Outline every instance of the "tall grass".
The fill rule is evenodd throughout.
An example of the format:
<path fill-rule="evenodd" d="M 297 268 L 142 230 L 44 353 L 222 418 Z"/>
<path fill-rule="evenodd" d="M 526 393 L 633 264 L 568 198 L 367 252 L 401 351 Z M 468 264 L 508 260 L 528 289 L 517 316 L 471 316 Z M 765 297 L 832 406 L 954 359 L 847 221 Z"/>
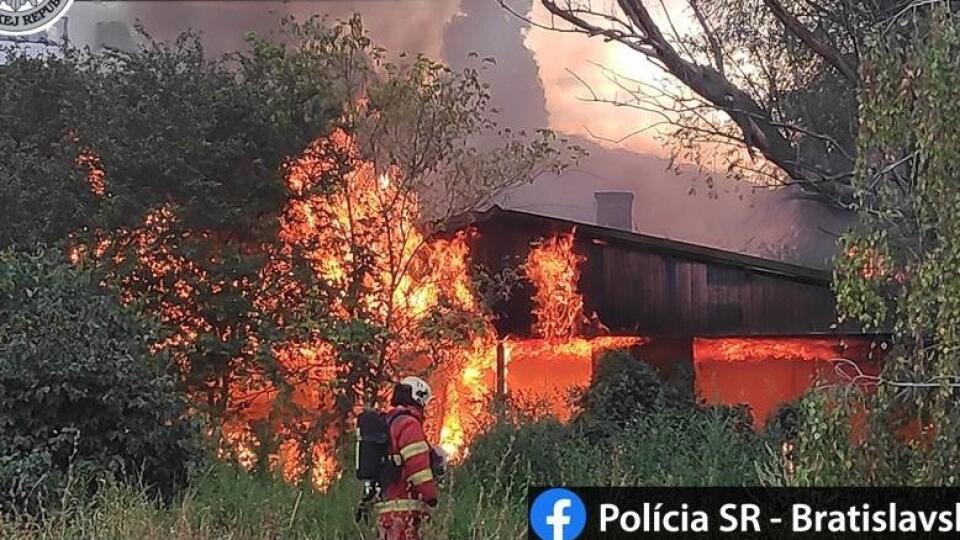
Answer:
<path fill-rule="evenodd" d="M 759 485 L 758 470 L 769 471 L 773 454 L 762 437 L 735 429 L 729 416 L 693 409 L 686 411 L 654 411 L 606 434 L 548 420 L 520 425 L 500 424 L 474 444 L 469 458 L 453 470 L 441 487 L 441 502 L 426 525 L 423 536 L 428 540 L 454 539 L 477 540 L 521 539 L 526 537 L 526 491 L 531 485 Z M 360 486 L 349 477 L 339 480 L 325 493 L 286 484 L 274 478 L 249 474 L 225 465 L 217 465 L 197 477 L 174 502 L 166 504 L 148 497 L 145 490 L 109 484 L 91 498 L 67 499 L 60 510 L 35 519 L 24 516 L 0 516 L 0 538 L 15 540 L 135 539 L 212 540 L 298 539 L 376 539 L 373 523 L 357 524 L 353 518 Z"/>
<path fill-rule="evenodd" d="M 22 515 L 0 516 L 0 538 L 12 540 L 127 540 L 134 539 L 155 540 L 351 539 L 375 539 L 374 517 L 367 523 L 354 523 L 354 514 L 360 487 L 349 479 L 340 480 L 326 493 L 288 485 L 276 479 L 259 477 L 221 465 L 201 476 L 173 503 L 167 504 L 145 495 L 147 491 L 116 484 L 106 485 L 90 498 L 68 500 L 60 510 L 37 517 Z M 482 489 L 458 485 L 455 478 L 443 486 L 444 498 L 425 527 L 424 536 L 427 540 L 455 538 L 475 540 L 488 540 L 525 537 L 524 505 L 526 484 L 512 479 L 495 498 Z"/>

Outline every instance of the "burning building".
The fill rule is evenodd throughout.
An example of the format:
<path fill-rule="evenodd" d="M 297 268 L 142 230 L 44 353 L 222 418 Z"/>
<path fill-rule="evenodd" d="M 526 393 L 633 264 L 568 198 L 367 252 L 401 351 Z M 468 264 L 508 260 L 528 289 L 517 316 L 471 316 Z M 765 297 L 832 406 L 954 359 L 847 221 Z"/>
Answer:
<path fill-rule="evenodd" d="M 309 477 L 317 487 L 326 487 L 343 469 L 334 456 L 348 414 L 385 389 L 375 386 L 402 371 L 429 374 L 436 391 L 433 434 L 454 458 L 462 457 L 505 400 L 527 414 L 549 413 L 565 421 L 575 413 L 570 397 L 574 389 L 589 385 L 596 364 L 607 350 L 628 349 L 637 358 L 651 363 L 668 379 L 685 383 L 707 403 L 748 404 L 759 426 L 781 404 L 798 396 L 818 380 L 838 376 L 830 359 L 852 358 L 866 374 L 877 371 L 868 354 L 870 337 L 837 332 L 828 275 L 820 271 L 632 232 L 629 193 L 608 193 L 597 197 L 600 213 L 611 207 L 617 213 L 601 227 L 495 207 L 458 216 L 438 235 L 424 231 L 416 192 L 398 193 L 402 172 L 393 168 L 381 173 L 361 155 L 352 137 L 341 130 L 318 140 L 283 169 L 287 196 L 274 233 L 253 249 L 266 261 L 255 279 L 231 280 L 215 276 L 174 249 L 182 242 L 211 235 L 208 231 L 177 231 L 175 209 L 165 205 L 149 213 L 142 227 L 95 234 L 99 241 L 73 246 L 70 255 L 74 261 L 109 258 L 112 247 L 125 246 L 134 274 L 115 277 L 125 301 L 133 301 L 136 287 L 148 282 L 144 295 L 172 333 L 153 347 L 168 352 L 186 374 L 202 334 L 238 345 L 225 374 L 191 394 L 197 402 L 219 412 L 225 456 L 251 468 L 267 456 L 269 466 L 291 480 Z M 360 319 L 385 330 L 355 347 L 313 335 L 270 342 L 271 363 L 257 363 L 263 343 L 252 322 L 266 318 L 281 328 L 292 311 L 304 311 L 304 287 L 311 282 L 291 271 L 295 254 L 324 286 L 328 325 L 348 325 Z M 208 287 L 212 298 L 226 290 L 249 302 L 252 317 L 219 329 L 216 309 L 205 308 L 197 291 Z M 479 265 L 494 273 L 511 267 L 518 278 L 511 293 L 490 305 L 479 296 L 470 274 Z M 93 153 L 78 155 L 77 166 L 88 170 L 89 189 L 100 198 L 110 193 L 110 176 Z M 356 375 L 357 355 L 378 359 L 386 375 L 365 388 Z M 313 193 L 310 187 L 325 175 L 340 175 L 337 191 Z M 358 258 L 350 241 L 372 248 Z M 269 431 L 276 440 L 264 445 L 257 430 Z M 219 262 L 215 238 L 211 266 Z"/>
<path fill-rule="evenodd" d="M 527 276 L 513 296 L 495 305 L 497 334 L 515 345 L 516 352 L 507 360 L 505 372 L 507 390 L 545 394 L 544 386 L 552 386 L 554 393 L 572 385 L 588 383 L 598 351 L 626 344 L 668 378 L 685 379 L 704 403 L 748 405 L 758 427 L 782 404 L 797 398 L 817 381 L 834 382 L 840 377 L 835 359 L 850 359 L 866 374 L 877 374 L 878 366 L 872 355 L 871 338 L 837 324 L 829 272 L 631 232 L 628 217 L 618 216 L 597 226 L 495 207 L 461 217 L 460 225 L 475 230 L 470 247 L 473 263 L 497 271 L 521 260 Z M 558 337 L 569 347 L 573 335 L 592 344 L 585 363 L 565 362 L 545 364 L 543 359 L 558 355 Z M 544 250 L 567 254 L 553 259 L 567 260 L 577 275 L 545 274 L 536 263 Z M 531 351 L 539 339 L 553 339 L 554 349 L 537 354 Z M 596 200 L 617 205 L 617 194 L 604 194 Z M 545 321 L 566 321 L 566 329 L 547 326 Z M 601 214 L 609 204 L 599 204 Z"/>
<path fill-rule="evenodd" d="M 828 275 L 820 271 L 632 232 L 630 193 L 606 193 L 596 197 L 601 214 L 610 208 L 616 214 L 590 225 L 495 207 L 458 216 L 436 235 L 426 230 L 416 190 L 402 191 L 404 173 L 396 167 L 379 172 L 348 133 L 340 130 L 319 139 L 283 168 L 285 196 L 276 224 L 257 245 L 237 245 L 264 261 L 255 276 L 238 279 L 209 272 L 220 264 L 223 241 L 214 231 L 179 229 L 176 208 L 166 204 L 152 210 L 139 228 L 93 232 L 91 238 L 70 248 L 73 261 L 100 260 L 133 271 L 110 276 L 128 302 L 139 292 L 171 332 L 153 348 L 167 351 L 186 375 L 206 357 L 196 351 L 202 339 L 232 344 L 221 374 L 195 385 L 190 397 L 219 416 L 224 456 L 249 467 L 265 463 L 292 481 L 307 477 L 324 488 L 343 471 L 335 452 L 349 415 L 386 390 L 380 386 L 402 372 L 429 374 L 436 390 L 433 433 L 455 458 L 464 456 L 472 440 L 493 420 L 497 402 L 508 399 L 517 411 L 549 413 L 563 420 L 572 417 L 571 391 L 589 384 L 597 361 L 609 350 L 626 349 L 655 366 L 667 379 L 684 382 L 707 403 L 748 404 L 760 426 L 777 406 L 798 396 L 816 380 L 838 376 L 830 359 L 853 358 L 865 373 L 877 372 L 868 354 L 869 337 L 837 332 Z M 286 334 L 265 342 L 256 325 L 286 328 L 296 313 L 311 313 L 307 286 L 317 283 L 326 325 L 336 329 L 378 329 L 355 342 L 340 333 Z M 479 296 L 470 274 L 479 265 L 495 273 L 511 266 L 519 278 L 512 293 L 491 305 Z M 93 194 L 105 198 L 111 191 L 110 175 L 93 152 L 77 156 Z M 217 309 L 201 303 L 226 291 L 249 307 L 235 323 L 223 323 Z M 204 260 L 192 260 L 178 246 L 206 238 L 212 250 Z M 327 177 L 337 179 L 335 191 L 312 189 Z M 376 377 L 363 377 L 357 366 L 379 370 Z"/>

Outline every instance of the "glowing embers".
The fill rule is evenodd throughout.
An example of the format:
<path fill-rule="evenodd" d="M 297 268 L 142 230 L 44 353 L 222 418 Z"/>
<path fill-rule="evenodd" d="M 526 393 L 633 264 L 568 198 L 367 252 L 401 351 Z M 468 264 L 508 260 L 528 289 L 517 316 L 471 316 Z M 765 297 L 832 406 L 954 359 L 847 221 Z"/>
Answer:
<path fill-rule="evenodd" d="M 96 197 L 105 197 L 107 190 L 105 179 L 105 173 L 102 166 L 100 158 L 96 153 L 85 151 L 79 154 L 75 161 L 75 165 L 81 169 L 86 169 L 87 173 L 87 182 L 90 190 Z"/>
<path fill-rule="evenodd" d="M 695 338 L 693 347 L 696 388 L 698 396 L 707 403 L 728 405 L 745 404 L 749 406 L 754 417 L 755 426 L 761 427 L 780 406 L 799 397 L 816 384 L 837 384 L 846 380 L 837 369 L 836 359 L 852 360 L 865 374 L 877 374 L 879 370 L 877 363 L 869 359 L 869 340 L 862 338 L 820 338 L 788 337 L 784 338 Z"/>

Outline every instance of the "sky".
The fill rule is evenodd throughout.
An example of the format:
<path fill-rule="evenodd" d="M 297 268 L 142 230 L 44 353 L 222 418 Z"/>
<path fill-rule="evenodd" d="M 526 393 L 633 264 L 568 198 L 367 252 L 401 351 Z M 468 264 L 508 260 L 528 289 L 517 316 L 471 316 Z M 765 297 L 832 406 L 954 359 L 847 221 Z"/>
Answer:
<path fill-rule="evenodd" d="M 502 204 L 520 209 L 588 222 L 595 220 L 594 191 L 623 190 L 635 192 L 634 229 L 640 232 L 815 266 L 824 266 L 846 221 L 840 216 L 815 204 L 740 182 L 719 180 L 709 189 L 703 172 L 688 166 L 679 175 L 667 170 L 670 147 L 657 129 L 649 129 L 657 120 L 656 115 L 584 100 L 588 93 L 578 78 L 608 97 L 614 92 L 597 63 L 652 84 L 662 84 L 667 77 L 638 54 L 622 46 L 587 37 L 533 28 L 501 8 L 496 0 L 309 0 L 141 1 L 78 1 L 70 12 L 70 34 L 75 43 L 95 41 L 98 22 L 105 33 L 111 20 L 130 26 L 138 20 L 154 38 L 169 39 L 188 29 L 199 30 L 211 51 L 240 48 L 248 31 L 268 32 L 280 17 L 291 13 L 299 18 L 321 13 L 339 19 L 360 12 L 373 40 L 391 51 L 419 52 L 460 67 L 471 52 L 497 60 L 487 73 L 502 120 L 522 129 L 548 127 L 570 136 L 590 150 L 590 157 L 562 177 L 543 177 L 501 199 Z M 550 19 L 536 0 L 508 0 L 513 8 L 543 23 Z M 679 0 L 662 0 L 679 31 L 692 29 Z M 661 0 L 647 0 L 651 10 L 662 19 Z M 639 134 L 617 144 L 608 141 L 639 130 Z"/>

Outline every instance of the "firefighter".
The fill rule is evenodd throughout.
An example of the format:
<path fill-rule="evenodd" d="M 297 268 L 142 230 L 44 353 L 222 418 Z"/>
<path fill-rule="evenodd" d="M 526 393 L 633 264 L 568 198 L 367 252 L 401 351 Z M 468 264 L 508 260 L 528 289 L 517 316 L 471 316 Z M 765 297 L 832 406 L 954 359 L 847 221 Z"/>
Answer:
<path fill-rule="evenodd" d="M 392 409 L 386 414 L 390 432 L 389 454 L 400 456 L 401 468 L 398 479 L 383 486 L 382 501 L 374 505 L 381 540 L 420 540 L 419 528 L 433 506 L 437 505 L 438 489 L 432 462 L 438 454 L 427 442 L 423 426 L 425 407 L 433 396 L 428 384 L 420 378 L 410 376 L 403 379 L 395 387 L 391 403 Z"/>

